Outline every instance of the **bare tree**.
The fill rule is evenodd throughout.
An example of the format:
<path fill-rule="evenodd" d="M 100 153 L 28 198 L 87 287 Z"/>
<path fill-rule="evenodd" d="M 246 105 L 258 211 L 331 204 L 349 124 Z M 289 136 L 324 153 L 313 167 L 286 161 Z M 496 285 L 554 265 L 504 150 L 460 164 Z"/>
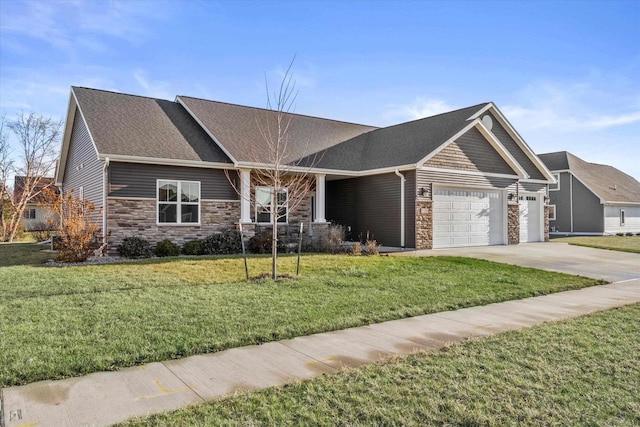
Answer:
<path fill-rule="evenodd" d="M 292 112 L 297 93 L 291 71 L 295 57 L 287 69 L 279 85 L 278 90 L 271 95 L 266 77 L 265 84 L 267 95 L 267 108 L 274 113 L 256 117 L 256 125 L 264 142 L 263 147 L 253 147 L 248 156 L 254 164 L 265 165 L 251 170 L 250 203 L 257 216 L 262 215 L 269 218 L 272 228 L 272 279 L 277 280 L 278 225 L 281 219 L 285 218 L 289 212 L 295 211 L 306 199 L 315 186 L 310 171 L 317 163 L 317 158 L 308 155 L 304 164 L 299 160 L 309 153 L 309 141 L 305 142 L 304 155 L 300 155 L 300 149 L 295 150 L 289 133 L 292 122 Z M 227 171 L 227 178 L 241 198 L 243 197 L 242 189 L 238 187 L 237 182 Z"/>
<path fill-rule="evenodd" d="M 14 133 L 19 150 L 16 161 L 11 160 L 9 151 L 7 135 L 3 133 L 2 144 L 0 152 L 0 177 L 2 181 L 1 185 L 5 190 L 9 188 L 9 181 L 11 174 L 19 177 L 19 188 L 13 188 L 13 197 L 8 198 L 11 211 L 8 215 L 5 211 L 0 218 L 0 227 L 3 233 L 3 241 L 13 241 L 20 226 L 20 222 L 27 204 L 38 196 L 51 185 L 50 180 L 44 179 L 51 175 L 55 166 L 57 150 L 61 135 L 62 121 L 57 121 L 31 112 L 27 114 L 23 112 L 13 121 L 8 122 L 7 127 Z"/>
<path fill-rule="evenodd" d="M 4 237 L 7 233 L 6 226 L 7 221 L 10 217 L 12 211 L 11 206 L 11 194 L 9 185 L 9 179 L 10 173 L 13 169 L 13 161 L 6 132 L 6 116 L 2 115 L 0 118 L 0 241 L 5 241 Z"/>

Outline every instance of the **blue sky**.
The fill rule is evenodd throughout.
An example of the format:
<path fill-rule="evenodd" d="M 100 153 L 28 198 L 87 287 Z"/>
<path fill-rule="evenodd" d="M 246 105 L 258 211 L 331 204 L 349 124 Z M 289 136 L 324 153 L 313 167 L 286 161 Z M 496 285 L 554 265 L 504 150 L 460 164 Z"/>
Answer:
<path fill-rule="evenodd" d="M 536 153 L 567 150 L 588 161 L 610 164 L 640 179 L 640 1 L 409 1 L 308 2 L 232 1 L 34 1 L 0 0 L 0 110 L 10 117 L 24 109 L 64 119 L 71 84 L 169 99 L 185 95 L 261 107 L 266 106 L 265 79 L 275 84 L 295 54 L 294 73 L 299 91 L 295 112 L 379 126 L 389 125 L 487 101 L 494 101 Z"/>

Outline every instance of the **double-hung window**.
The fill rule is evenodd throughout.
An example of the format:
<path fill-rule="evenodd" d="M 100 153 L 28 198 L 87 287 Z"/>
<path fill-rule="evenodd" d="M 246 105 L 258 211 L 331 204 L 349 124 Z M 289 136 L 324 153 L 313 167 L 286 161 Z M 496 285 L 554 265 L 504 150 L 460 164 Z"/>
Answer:
<path fill-rule="evenodd" d="M 278 217 L 277 222 L 282 223 L 288 223 L 288 193 L 286 189 L 282 189 L 278 191 L 274 201 L 274 199 L 273 195 L 274 191 L 273 187 L 265 186 L 259 186 L 255 188 L 255 219 L 257 223 L 269 223 L 273 222 L 273 216 L 276 212 Z M 274 202 L 276 207 L 274 211 Z"/>
<path fill-rule="evenodd" d="M 158 224 L 185 224 L 196 225 L 200 223 L 200 182 L 194 181 L 157 180 L 157 198 Z"/>
<path fill-rule="evenodd" d="M 36 209 L 32 208 L 28 208 L 24 210 L 23 214 L 23 218 L 26 219 L 36 219 Z"/>

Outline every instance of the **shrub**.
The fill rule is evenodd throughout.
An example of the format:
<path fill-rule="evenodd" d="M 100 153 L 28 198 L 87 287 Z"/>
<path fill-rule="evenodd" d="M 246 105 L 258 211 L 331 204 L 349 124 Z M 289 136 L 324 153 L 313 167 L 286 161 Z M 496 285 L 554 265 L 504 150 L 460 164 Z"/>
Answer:
<path fill-rule="evenodd" d="M 185 243 L 182 249 L 183 254 L 188 255 L 205 255 L 205 244 L 203 240 L 192 240 L 194 241 L 189 241 Z"/>
<path fill-rule="evenodd" d="M 32 235 L 36 240 L 38 242 L 42 242 L 51 239 L 54 232 L 49 225 L 45 222 L 38 222 L 32 226 L 30 231 Z"/>
<path fill-rule="evenodd" d="M 56 242 L 55 247 L 58 251 L 55 261 L 68 262 L 83 262 L 100 247 L 100 241 L 95 237 L 100 227 L 93 219 L 95 208 L 93 203 L 75 196 L 73 190 L 67 193 L 52 196 L 52 209 L 60 220 L 50 223 L 56 227 Z"/>
<path fill-rule="evenodd" d="M 364 244 L 362 248 L 362 254 L 365 255 L 378 255 L 379 253 L 379 245 L 376 240 L 371 239 L 367 239 Z"/>
<path fill-rule="evenodd" d="M 180 254 L 180 246 L 172 242 L 168 239 L 165 239 L 156 245 L 155 253 L 158 257 L 177 256 Z"/>
<path fill-rule="evenodd" d="M 354 242 L 351 248 L 351 252 L 350 250 L 351 255 L 358 256 L 362 255 L 363 253 L 362 248 L 362 244 L 359 242 Z"/>
<path fill-rule="evenodd" d="M 236 254 L 242 252 L 242 245 L 240 232 L 236 230 L 225 230 L 227 231 L 215 233 L 207 237 L 204 241 L 205 253 L 213 255 L 226 254 Z"/>
<path fill-rule="evenodd" d="M 627 231 L 626 236 L 632 236 L 635 234 L 632 232 L 628 232 Z"/>
<path fill-rule="evenodd" d="M 120 256 L 128 258 L 148 258 L 151 256 L 152 252 L 150 244 L 146 239 L 139 237 L 126 237 L 122 242 L 117 248 L 117 251 Z"/>
<path fill-rule="evenodd" d="M 621 232 L 619 232 L 615 234 L 617 235 L 615 236 L 624 236 L 625 233 Z"/>
<path fill-rule="evenodd" d="M 640 232 L 638 232 L 637 231 L 636 236 L 640 236 Z"/>
<path fill-rule="evenodd" d="M 346 233 L 345 227 L 340 225 L 329 225 L 327 232 L 320 240 L 320 250 L 323 252 L 328 252 L 334 254 L 344 252 L 345 248 L 344 245 L 344 241 Z"/>
<path fill-rule="evenodd" d="M 248 248 L 251 252 L 260 254 L 271 253 L 272 249 L 272 235 L 271 231 L 264 231 L 257 234 L 250 238 L 248 244 Z"/>

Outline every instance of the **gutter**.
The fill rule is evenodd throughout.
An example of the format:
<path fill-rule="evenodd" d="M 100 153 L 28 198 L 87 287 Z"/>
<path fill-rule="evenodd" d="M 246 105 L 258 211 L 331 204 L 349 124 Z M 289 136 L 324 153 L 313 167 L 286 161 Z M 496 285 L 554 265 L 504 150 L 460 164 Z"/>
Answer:
<path fill-rule="evenodd" d="M 400 208 L 401 216 L 401 237 L 400 242 L 403 249 L 405 248 L 405 185 L 406 179 L 404 175 L 399 172 L 399 169 L 397 169 L 393 172 L 401 179 L 401 210 Z"/>

